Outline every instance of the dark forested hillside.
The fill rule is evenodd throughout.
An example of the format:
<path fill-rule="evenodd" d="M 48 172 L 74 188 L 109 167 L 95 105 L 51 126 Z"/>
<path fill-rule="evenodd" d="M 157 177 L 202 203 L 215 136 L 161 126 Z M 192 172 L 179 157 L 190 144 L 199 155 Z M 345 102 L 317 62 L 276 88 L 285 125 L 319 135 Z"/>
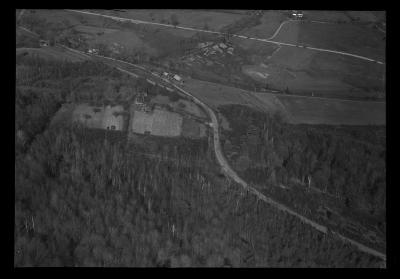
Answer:
<path fill-rule="evenodd" d="M 291 178 L 307 183 L 309 175 L 312 185 L 333 194 L 350 199 L 349 206 L 365 209 L 372 215 L 380 214 L 385 211 L 386 173 L 386 129 L 382 126 L 352 127 L 304 125 L 290 125 L 282 123 L 277 117 L 271 117 L 241 106 L 226 106 L 220 110 L 229 119 L 233 131 L 226 133 L 230 145 L 239 146 L 244 156 L 249 159 L 248 170 L 252 169 L 251 173 L 243 174 L 255 183 L 261 183 L 271 178 L 276 183 L 287 184 Z"/>
<path fill-rule="evenodd" d="M 359 127 L 343 126 L 291 125 L 283 123 L 278 116 L 271 116 L 255 111 L 243 106 L 225 106 L 220 109 L 229 122 L 233 131 L 224 131 L 225 137 L 223 145 L 228 158 L 238 172 L 248 181 L 269 195 L 311 217 L 317 217 L 322 206 L 329 208 L 338 214 L 339 219 L 329 218 L 328 223 L 340 231 L 344 230 L 342 217 L 349 217 L 366 227 L 370 227 L 378 232 L 385 240 L 386 206 L 386 128 L 382 126 L 371 126 Z"/>
<path fill-rule="evenodd" d="M 129 86 L 125 77 L 105 65 L 89 62 L 72 64 L 22 57 L 17 59 L 15 179 L 15 201 L 14 254 L 15 266 L 249 266 L 298 267 L 302 266 L 325 267 L 371 267 L 380 265 L 378 259 L 360 252 L 329 235 L 324 235 L 303 224 L 297 219 L 278 211 L 242 192 L 240 187 L 222 177 L 213 156 L 212 147 L 205 141 L 144 139 L 142 143 L 134 144 L 121 140 L 115 140 L 106 133 L 97 134 L 78 125 L 69 124 L 50 126 L 50 120 L 61 104 L 73 99 L 79 101 L 97 98 L 95 93 L 91 98 L 82 88 L 87 80 L 99 79 L 120 80 L 123 86 Z M 121 90 L 111 87 L 110 95 L 115 98 Z M 108 91 L 101 86 L 98 91 L 101 95 Z"/>
<path fill-rule="evenodd" d="M 93 141 L 85 141 L 87 130 L 79 127 L 59 127 L 48 130 L 36 137 L 27 154 L 16 157 L 15 244 L 15 265 L 20 266 L 76 265 L 93 266 L 372 266 L 377 264 L 376 259 L 357 252 L 339 241 L 323 235 L 302 224 L 296 219 L 276 211 L 240 192 L 240 188 L 217 176 L 213 170 L 217 167 L 212 163 L 203 163 L 201 167 L 195 166 L 196 160 L 184 160 L 177 164 L 165 160 L 148 158 L 130 146 L 123 143 L 110 143 L 104 138 Z"/>

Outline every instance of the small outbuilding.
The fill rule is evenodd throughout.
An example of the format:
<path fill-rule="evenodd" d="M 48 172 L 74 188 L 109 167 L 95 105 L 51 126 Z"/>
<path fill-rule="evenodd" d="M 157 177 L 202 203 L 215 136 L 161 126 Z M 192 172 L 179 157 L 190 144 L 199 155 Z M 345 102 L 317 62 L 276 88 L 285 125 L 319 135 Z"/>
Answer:
<path fill-rule="evenodd" d="M 178 81 L 182 81 L 182 78 L 178 75 L 175 74 L 173 78 Z"/>
<path fill-rule="evenodd" d="M 40 47 L 45 47 L 49 46 L 49 41 L 45 40 L 41 40 L 39 41 Z"/>

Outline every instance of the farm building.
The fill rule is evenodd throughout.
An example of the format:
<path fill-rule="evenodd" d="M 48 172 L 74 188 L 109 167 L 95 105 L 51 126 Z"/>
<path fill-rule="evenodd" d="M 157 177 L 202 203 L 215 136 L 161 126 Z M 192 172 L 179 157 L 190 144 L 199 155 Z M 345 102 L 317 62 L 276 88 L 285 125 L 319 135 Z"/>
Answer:
<path fill-rule="evenodd" d="M 300 11 L 295 11 L 295 9 L 292 13 L 292 16 L 295 18 L 302 18 L 303 17 L 303 13 Z"/>
<path fill-rule="evenodd" d="M 49 41 L 45 40 L 40 40 L 39 43 L 41 47 L 45 47 L 49 46 Z"/>
<path fill-rule="evenodd" d="M 173 78 L 178 81 L 181 81 L 182 79 L 180 76 L 175 74 Z"/>
<path fill-rule="evenodd" d="M 92 54 L 98 54 L 98 50 L 93 48 L 94 49 L 88 49 L 87 53 Z"/>

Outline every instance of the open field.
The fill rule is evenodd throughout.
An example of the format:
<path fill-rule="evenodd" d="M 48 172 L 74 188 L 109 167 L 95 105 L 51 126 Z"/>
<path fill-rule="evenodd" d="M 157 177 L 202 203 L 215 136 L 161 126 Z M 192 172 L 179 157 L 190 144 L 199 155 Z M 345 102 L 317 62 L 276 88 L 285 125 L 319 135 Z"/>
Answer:
<path fill-rule="evenodd" d="M 81 55 L 70 52 L 64 51 L 63 49 L 56 47 L 46 47 L 44 48 L 17 48 L 16 50 L 16 55 L 25 54 L 33 56 L 31 55 L 36 55 L 40 57 L 45 59 L 56 60 L 65 60 L 73 62 L 80 62 L 88 59 Z"/>
<path fill-rule="evenodd" d="M 150 102 L 151 104 L 155 104 L 166 105 L 170 104 L 171 102 L 168 96 L 161 95 L 157 95 L 151 99 Z"/>
<path fill-rule="evenodd" d="M 207 116 L 200 108 L 198 105 L 193 102 L 181 99 L 175 104 L 171 104 L 175 107 L 177 107 L 190 114 L 192 114 L 200 118 L 206 118 Z"/>
<path fill-rule="evenodd" d="M 77 26 L 79 25 L 94 26 L 114 29 L 119 27 L 117 23 L 109 19 L 98 17 L 94 17 L 84 16 L 80 14 L 74 13 L 59 9 L 55 9 L 51 10 L 47 9 L 33 9 L 35 15 L 51 23 L 61 23 L 67 20 L 69 25 Z M 29 14 L 28 10 L 26 13 Z"/>
<path fill-rule="evenodd" d="M 137 49 L 142 49 L 146 52 L 154 55 L 157 51 L 141 39 L 138 35 L 133 32 L 125 31 L 115 31 L 117 32 L 108 33 L 102 34 L 104 35 L 94 37 L 91 42 L 96 43 L 102 43 L 108 45 L 114 44 L 115 43 L 120 45 L 128 49 L 134 48 Z"/>
<path fill-rule="evenodd" d="M 339 21 L 344 22 L 350 22 L 351 20 L 346 14 L 344 11 L 303 11 L 304 15 L 305 16 L 307 20 L 318 21 L 335 22 Z"/>
<path fill-rule="evenodd" d="M 354 101 L 348 101 L 332 99 L 311 98 L 296 96 L 278 95 L 276 96 L 290 114 L 289 122 L 293 124 L 316 124 L 339 125 L 386 125 L 386 103 Z M 262 100 L 268 97 L 260 93 L 255 95 Z"/>
<path fill-rule="evenodd" d="M 351 18 L 355 20 L 358 20 L 362 22 L 375 22 L 379 21 L 379 19 L 375 13 L 376 12 L 370 11 L 349 11 L 345 13 Z"/>
<path fill-rule="evenodd" d="M 384 35 L 378 30 L 366 27 L 367 26 L 352 24 L 328 24 L 309 22 L 292 21 L 284 25 L 274 40 L 288 43 L 299 44 L 309 46 L 347 52 L 383 61 L 385 61 L 385 44 Z"/>
<path fill-rule="evenodd" d="M 86 126 L 90 128 L 106 129 L 113 130 L 123 130 L 124 126 L 124 117 L 119 113 L 123 113 L 123 107 L 121 106 L 94 107 L 86 104 L 80 104 L 75 107 L 72 116 L 72 120 L 80 122 Z"/>
<path fill-rule="evenodd" d="M 205 125 L 198 122 L 190 118 L 185 118 L 187 117 L 183 118 L 182 127 L 182 136 L 190 138 L 200 138 L 205 136 L 206 134 L 206 129 Z"/>
<path fill-rule="evenodd" d="M 56 125 L 65 123 L 69 122 L 73 118 L 73 114 L 75 107 L 75 105 L 73 104 L 63 104 L 62 106 L 57 112 L 52 119 L 50 125 Z"/>
<path fill-rule="evenodd" d="M 293 93 L 315 94 L 321 96 L 348 98 L 384 97 L 385 85 L 384 79 L 385 69 L 384 65 L 376 64 L 345 56 L 340 56 L 329 53 L 323 53 L 312 50 L 282 46 L 269 58 L 259 59 L 258 64 L 242 66 L 243 72 L 256 81 L 267 83 L 273 88 L 283 90 L 287 88 Z"/>
<path fill-rule="evenodd" d="M 261 24 L 258 25 L 253 27 L 247 28 L 239 32 L 240 35 L 244 35 L 250 37 L 268 38 L 273 35 L 276 30 L 279 26 L 285 19 L 286 18 L 284 14 L 280 12 L 276 11 L 266 11 L 262 16 L 260 20 L 261 20 Z"/>
<path fill-rule="evenodd" d="M 247 65 L 242 68 L 244 74 L 246 74 L 257 81 L 269 84 L 271 88 L 282 90 L 288 89 L 292 92 L 301 93 L 317 92 L 321 94 L 341 92 L 341 93 L 350 91 L 352 87 L 344 83 L 337 77 L 338 73 L 333 70 L 323 76 L 318 73 L 319 68 L 311 70 L 310 66 L 316 52 L 308 50 L 282 46 L 281 48 L 274 53 L 270 59 L 266 59 L 260 65 Z M 329 63 L 327 67 L 329 70 Z"/>
<path fill-rule="evenodd" d="M 102 127 L 103 113 L 101 109 L 102 108 L 97 108 L 98 110 L 86 104 L 81 104 L 77 106 L 76 106 L 73 112 L 72 117 L 72 121 L 80 122 L 86 126 L 90 128 L 96 128 L 101 129 Z"/>
<path fill-rule="evenodd" d="M 97 12 L 121 17 L 147 21 L 151 21 L 159 23 L 170 23 L 172 14 L 176 16 L 180 25 L 193 28 L 204 28 L 206 24 L 209 29 L 217 31 L 230 24 L 242 18 L 245 15 L 238 14 L 199 10 L 196 11 L 192 10 L 174 10 L 164 9 L 160 10 L 154 9 L 140 9 L 136 10 L 127 10 L 124 12 L 111 11 L 97 10 Z"/>
<path fill-rule="evenodd" d="M 241 104 L 250 106 L 257 109 L 261 107 L 264 112 L 275 113 L 280 113 L 289 123 L 298 124 L 302 123 L 306 124 L 353 125 L 385 125 L 386 121 L 385 115 L 386 111 L 385 103 L 372 102 L 352 101 L 333 99 L 313 98 L 290 95 L 283 95 L 264 93 L 256 93 L 213 83 L 189 79 L 185 84 L 185 88 L 201 100 L 214 107 L 230 104 Z"/>
<path fill-rule="evenodd" d="M 264 110 L 264 107 L 261 108 L 259 100 L 257 99 L 248 91 L 220 84 L 216 84 L 211 82 L 203 81 L 192 79 L 187 79 L 182 87 L 190 92 L 195 96 L 209 105 L 215 108 L 221 105 L 232 104 L 239 104 L 246 105 Z"/>
<path fill-rule="evenodd" d="M 73 28 L 79 32 L 96 35 L 99 33 L 103 33 L 108 34 L 113 33 L 119 31 L 118 29 L 114 29 L 106 28 L 95 26 L 81 25 L 73 26 L 75 27 Z"/>
<path fill-rule="evenodd" d="M 358 97 L 373 96 L 378 92 L 385 92 L 385 65 L 382 65 L 365 61 L 354 59 L 350 57 L 342 56 L 339 57 L 336 55 L 328 53 L 316 53 L 308 66 L 313 76 L 320 78 L 330 77 L 335 78 L 344 83 L 345 83 L 353 88 L 354 94 L 350 92 L 349 95 L 360 96 Z"/>
<path fill-rule="evenodd" d="M 253 65 L 244 65 L 242 68 L 243 73 L 246 74 L 254 79 L 259 81 L 261 82 L 265 82 L 270 74 L 267 72 L 267 68 L 265 67 Z"/>
<path fill-rule="evenodd" d="M 198 105 L 193 102 L 187 100 L 181 99 L 175 102 L 171 101 L 169 97 L 167 96 L 161 95 L 157 95 L 151 99 L 150 103 L 155 104 L 164 105 L 168 105 L 172 108 L 177 111 L 182 111 L 200 118 L 207 118 L 207 116 L 204 112 Z"/>
<path fill-rule="evenodd" d="M 156 109 L 151 113 L 147 113 L 137 110 L 131 109 L 131 122 L 129 126 L 129 130 L 135 133 L 143 134 L 148 132 L 152 135 L 158 136 L 175 137 L 181 135 L 182 122 L 182 118 L 179 114 L 158 109 Z"/>

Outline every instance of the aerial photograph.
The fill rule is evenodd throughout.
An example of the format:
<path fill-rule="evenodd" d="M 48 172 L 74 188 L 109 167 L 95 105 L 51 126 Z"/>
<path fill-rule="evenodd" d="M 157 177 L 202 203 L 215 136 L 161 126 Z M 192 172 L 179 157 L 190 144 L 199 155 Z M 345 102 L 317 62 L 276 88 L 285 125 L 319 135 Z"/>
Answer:
<path fill-rule="evenodd" d="M 14 267 L 247 268 L 386 268 L 386 11 L 319 10 L 254 10 L 225 9 L 15 9 L 16 28 L 14 231 Z"/>

